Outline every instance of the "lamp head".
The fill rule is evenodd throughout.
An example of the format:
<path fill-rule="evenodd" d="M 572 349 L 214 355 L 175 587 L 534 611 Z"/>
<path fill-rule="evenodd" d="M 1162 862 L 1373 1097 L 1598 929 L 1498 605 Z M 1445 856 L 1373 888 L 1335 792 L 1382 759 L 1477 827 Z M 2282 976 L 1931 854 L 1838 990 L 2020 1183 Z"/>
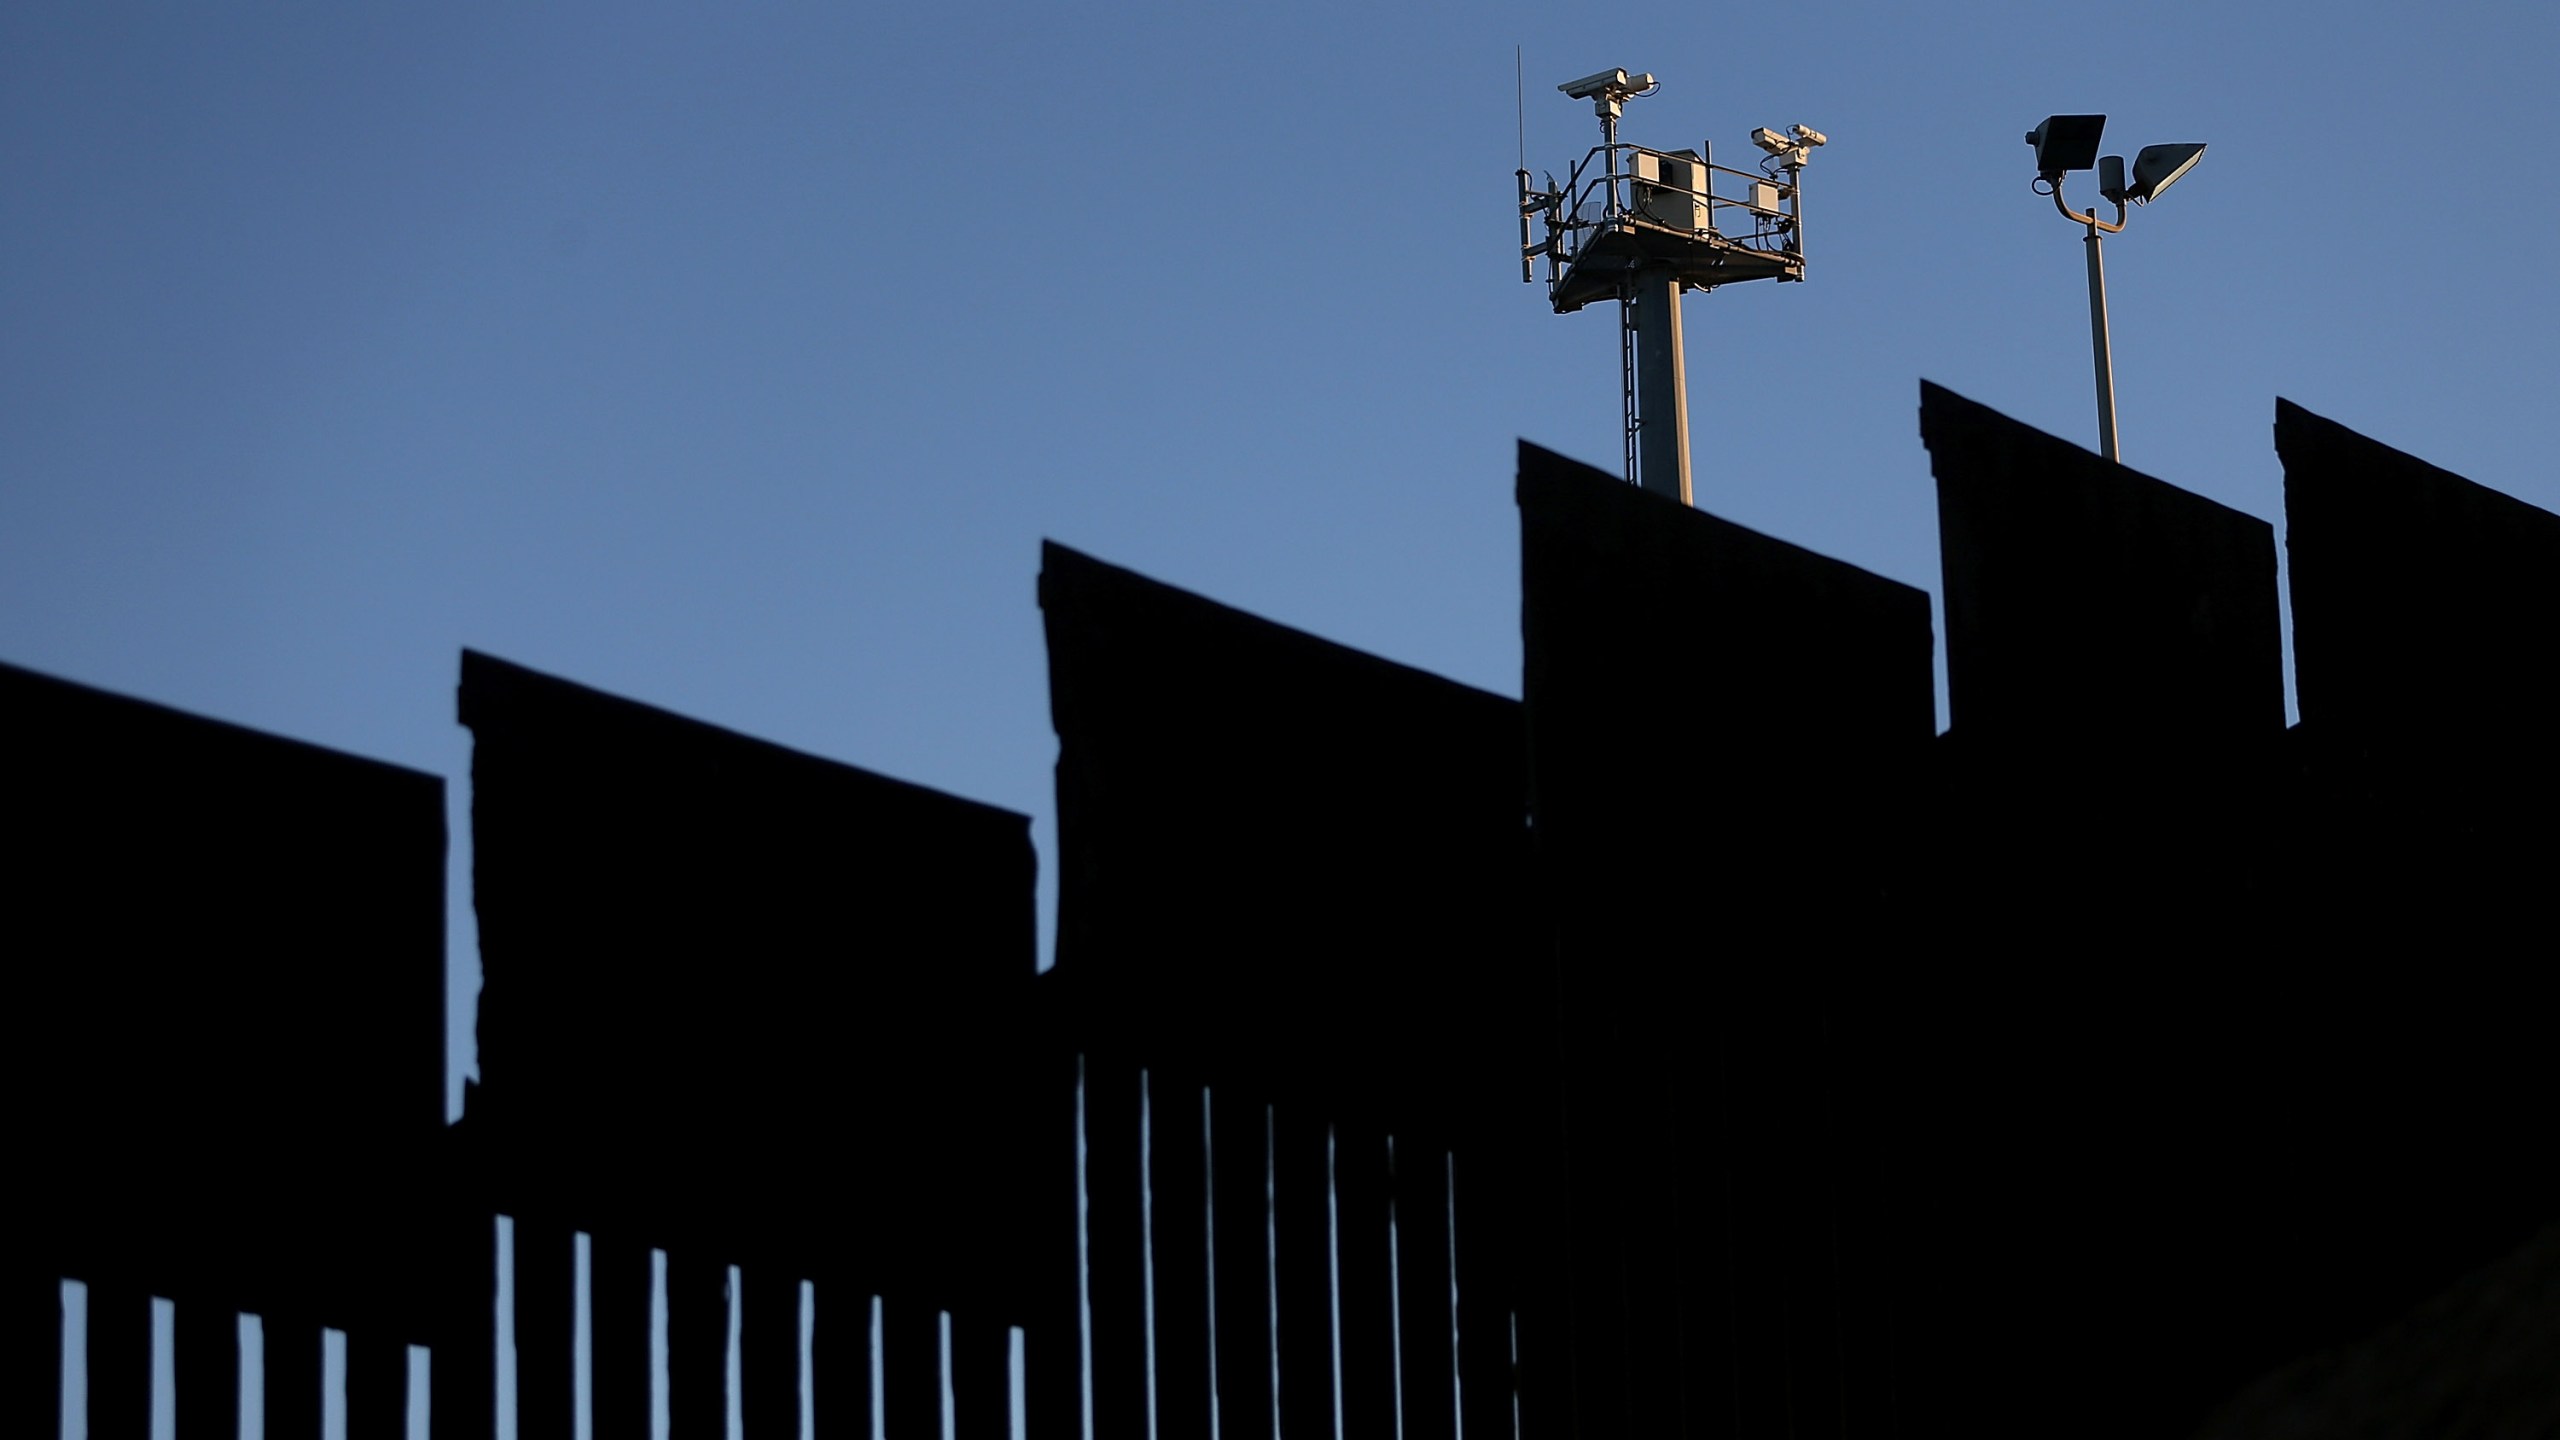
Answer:
<path fill-rule="evenodd" d="M 2179 143 L 2148 146 L 2138 152 L 2134 160 L 2132 183 L 2126 194 L 2136 203 L 2148 203 L 2193 168 L 2208 146 L 2202 143 Z"/>
<path fill-rule="evenodd" d="M 2058 178 L 2068 171 L 2089 169 L 2096 163 L 2105 117 L 2101 115 L 2052 115 L 2027 134 L 2026 140 L 2035 149 L 2039 176 L 2049 179 Z"/>

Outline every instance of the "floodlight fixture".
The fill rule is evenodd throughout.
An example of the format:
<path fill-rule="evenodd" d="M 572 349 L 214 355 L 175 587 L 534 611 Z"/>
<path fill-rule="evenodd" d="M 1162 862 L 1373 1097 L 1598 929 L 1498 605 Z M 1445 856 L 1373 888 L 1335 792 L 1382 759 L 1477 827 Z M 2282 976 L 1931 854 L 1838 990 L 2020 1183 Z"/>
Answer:
<path fill-rule="evenodd" d="M 2102 115 L 2051 115 L 2026 135 L 2026 140 L 2036 151 L 2038 174 L 2051 180 L 2070 171 L 2090 169 L 2096 162 L 2106 117 Z"/>
<path fill-rule="evenodd" d="M 2123 157 L 2097 155 L 2105 117 L 2096 115 L 2054 115 L 2048 117 L 2025 137 L 2036 153 L 2038 175 L 2032 187 L 2039 195 L 2049 195 L 2062 217 L 2084 227 L 2101 454 L 2110 462 L 2121 462 L 2116 424 L 2101 241 L 2102 234 L 2120 233 L 2127 224 L 2127 204 L 2146 204 L 2196 165 L 2207 146 L 2200 143 L 2153 145 L 2136 152 L 2129 182 Z M 2095 167 L 2100 194 L 2115 207 L 2114 221 L 2102 220 L 2096 208 L 2076 212 L 2062 196 L 2067 172 Z"/>
<path fill-rule="evenodd" d="M 2168 188 L 2196 165 L 2207 147 L 2204 143 L 2175 143 L 2147 146 L 2137 153 L 2133 166 L 2133 183 L 2127 193 L 2135 204 L 2146 204 Z"/>

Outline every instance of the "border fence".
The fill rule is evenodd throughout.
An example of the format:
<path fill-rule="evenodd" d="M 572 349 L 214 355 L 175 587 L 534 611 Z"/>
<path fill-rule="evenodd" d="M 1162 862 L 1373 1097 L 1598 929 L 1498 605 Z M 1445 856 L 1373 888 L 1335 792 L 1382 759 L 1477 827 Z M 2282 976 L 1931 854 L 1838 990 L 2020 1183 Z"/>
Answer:
<path fill-rule="evenodd" d="M 465 652 L 459 717 L 471 731 L 481 1077 L 446 1126 L 443 782 L 3 666 L 15 1214 L 1 1264 L 0 1433 L 56 1435 L 72 1376 L 92 1440 L 144 1440 L 157 1402 L 182 1440 L 235 1435 L 244 1382 L 261 1393 L 265 1440 L 412 1436 L 423 1412 L 436 1440 L 721 1436 L 1175 1440 L 1613 1440 L 1617 1437 L 2186 1436 L 2270 1372 L 2375 1334 L 2560 1218 L 2547 986 L 2560 793 L 2560 520 L 2279 401 L 2299 724 L 2285 724 L 2274 528 L 1924 385 L 1920 421 L 1938 483 L 1952 726 L 1936 729 L 1929 596 L 1521 446 L 1524 698 L 1500 698 L 1281 627 L 1053 545 L 1043 555 L 1061 855 L 1057 964 L 1038 972 L 1028 820 Z M 2560 1426 L 2549 1368 L 2511 1393 L 2503 1424 Z"/>

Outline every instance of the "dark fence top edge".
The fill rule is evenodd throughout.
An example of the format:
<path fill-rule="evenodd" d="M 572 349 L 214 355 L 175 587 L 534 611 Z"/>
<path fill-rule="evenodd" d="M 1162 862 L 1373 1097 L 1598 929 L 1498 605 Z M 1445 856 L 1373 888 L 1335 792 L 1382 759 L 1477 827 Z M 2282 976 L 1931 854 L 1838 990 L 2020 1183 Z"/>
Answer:
<path fill-rule="evenodd" d="M 740 747 L 784 763 L 822 767 L 925 800 L 982 812 L 986 818 L 1028 827 L 1030 817 L 1009 809 L 754 736 L 553 675 L 465 647 L 461 654 L 461 680 L 458 693 L 458 721 L 477 734 L 500 731 L 523 722 L 529 713 L 521 702 L 537 695 L 542 703 L 588 717 L 605 716 L 679 735 Z M 558 727 L 546 720 L 534 723 L 546 731 Z"/>
<path fill-rule="evenodd" d="M 2137 483 L 2176 498 L 2179 503 L 2204 508 L 2272 530 L 2273 521 L 2119 462 L 2109 462 L 2092 451 L 1929 380 L 1921 380 L 1920 432 L 1924 445 L 1931 453 L 1933 474 L 1937 473 L 1938 453 L 1942 444 L 1955 438 L 1956 433 L 1980 427 L 2004 427 L 2063 453 L 2086 468 L 2085 473 L 2093 480 Z"/>
<path fill-rule="evenodd" d="M 1327 661 L 1363 668 L 1507 706 L 1519 704 L 1518 700 L 1407 663 L 1390 659 L 1259 615 L 1095 557 L 1058 542 L 1044 539 L 1039 595 L 1042 609 L 1054 615 L 1073 605 L 1079 593 L 1116 593 L 1195 608 L 1275 646 L 1300 649 Z"/>
<path fill-rule="evenodd" d="M 154 717 L 310 758 L 361 767 L 414 782 L 442 786 L 444 777 L 405 765 L 266 730 L 50 674 L 0 660 L 0 687 L 19 686 L 31 690 L 49 690 L 77 702 L 124 709 L 136 718 Z M 0 713 L 5 713 L 6 699 L 0 699 Z"/>
<path fill-rule="evenodd" d="M 1524 439 L 1519 439 L 1515 499 L 1526 505 L 1525 487 L 1532 484 L 1585 487 L 1594 501 L 1634 508 L 1646 505 L 1661 506 L 1662 523 L 1723 531 L 1750 546 L 1801 558 L 1841 576 L 1852 576 L 1926 599 L 1929 590 L 1740 523 L 1700 507 L 1680 505 L 1629 484 L 1616 475 Z"/>
<path fill-rule="evenodd" d="M 2276 400 L 2274 444 L 2280 459 L 2290 468 L 2309 448 L 2361 448 L 2393 463 L 2406 466 L 2434 482 L 2487 498 L 2496 504 L 2520 507 L 2513 514 L 2545 517 L 2560 525 L 2560 515 L 2520 498 L 2377 439 L 2280 396 Z"/>

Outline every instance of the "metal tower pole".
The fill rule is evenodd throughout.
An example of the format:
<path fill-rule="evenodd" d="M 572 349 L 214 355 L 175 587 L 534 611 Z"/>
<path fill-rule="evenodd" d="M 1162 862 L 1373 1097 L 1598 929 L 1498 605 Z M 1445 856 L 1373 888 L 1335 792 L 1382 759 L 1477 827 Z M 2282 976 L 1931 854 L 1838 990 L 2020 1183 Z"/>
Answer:
<path fill-rule="evenodd" d="M 2100 231 L 2093 223 L 2087 228 L 2086 247 L 2100 444 L 2100 452 L 2107 461 L 2120 463 Z"/>
<path fill-rule="evenodd" d="M 1631 484 L 1640 484 L 1641 462 L 1639 441 L 1640 417 L 1637 360 L 1636 299 L 1632 285 L 1622 287 L 1618 306 L 1622 393 L 1622 456 L 1625 479 Z"/>
<path fill-rule="evenodd" d="M 1691 503 L 1691 467 L 1686 408 L 1685 368 L 1679 303 L 1680 285 L 1668 266 L 1647 265 L 1633 279 L 1639 401 L 1640 482 L 1643 488 L 1686 505 Z"/>
<path fill-rule="evenodd" d="M 1801 124 L 1782 135 L 1765 127 L 1753 132 L 1753 142 L 1770 155 L 1747 201 L 1715 194 L 1715 176 L 1751 177 L 1711 164 L 1709 148 L 1664 152 L 1628 144 L 1622 158 L 1618 124 L 1625 101 L 1654 93 L 1655 77 L 1613 68 L 1557 86 L 1570 97 L 1593 102 L 1604 142 L 1574 165 L 1566 184 L 1532 192 L 1521 169 L 1521 214 L 1543 207 L 1548 223 L 1549 301 L 1558 314 L 1572 313 L 1612 296 L 1619 302 L 1624 466 L 1630 483 L 1685 506 L 1695 503 L 1680 299 L 1684 287 L 1708 290 L 1752 279 L 1803 280 L 1800 178 L 1806 156 L 1828 138 Z M 1713 223 L 1719 207 L 1750 216 L 1748 234 L 1728 238 Z M 1594 192 L 1605 202 L 1592 213 Z"/>

